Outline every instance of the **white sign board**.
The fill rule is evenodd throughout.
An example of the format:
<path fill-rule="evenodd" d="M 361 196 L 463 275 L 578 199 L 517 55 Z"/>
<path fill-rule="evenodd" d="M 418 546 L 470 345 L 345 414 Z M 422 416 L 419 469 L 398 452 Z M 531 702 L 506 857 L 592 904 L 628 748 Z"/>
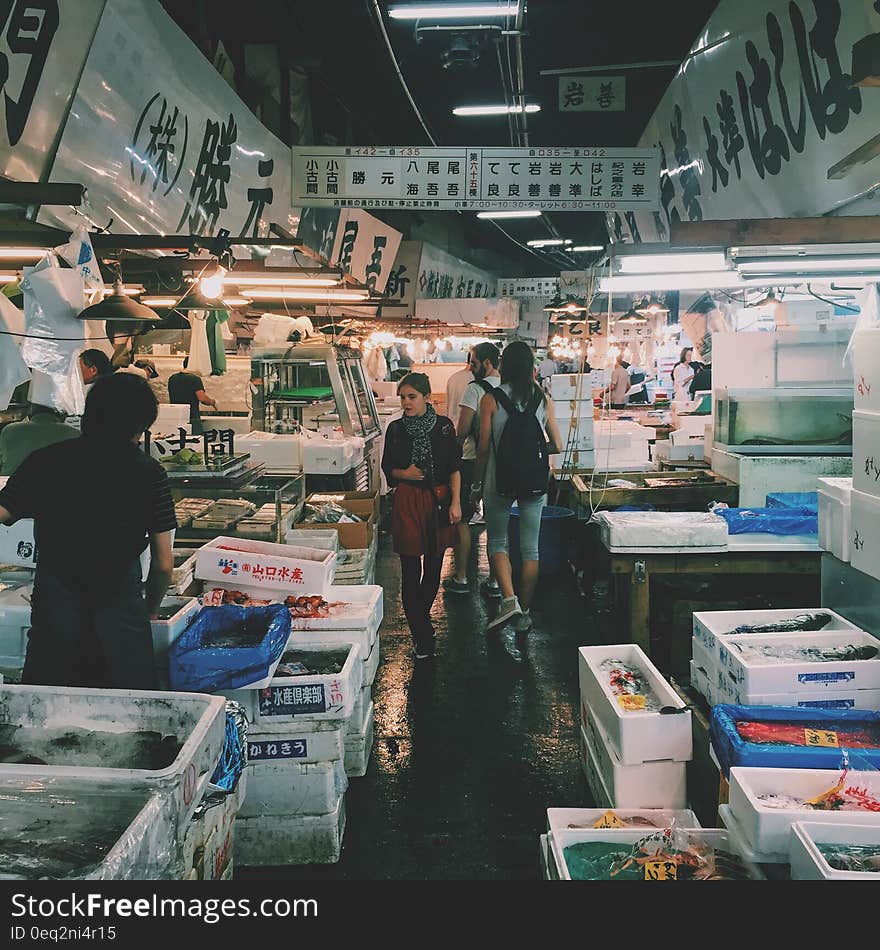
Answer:
<path fill-rule="evenodd" d="M 298 206 L 308 206 L 436 210 L 500 210 L 539 209 L 547 211 L 576 210 L 659 210 L 659 153 L 654 149 L 566 148 L 385 147 L 371 146 L 331 147 L 315 146 L 293 148 L 293 202 Z"/>
<path fill-rule="evenodd" d="M 51 181 L 78 181 L 87 186 L 87 202 L 82 209 L 92 223 L 118 232 L 213 235 L 226 228 L 233 236 L 266 236 L 270 221 L 294 229 L 289 190 L 289 151 L 257 119 L 155 0 L 107 0 L 76 94 L 51 173 Z M 72 227 L 83 220 L 64 208 L 45 208 L 39 219 Z"/>
<path fill-rule="evenodd" d="M 330 261 L 349 274 L 379 293 L 384 292 L 402 238 L 402 234 L 365 211 L 358 209 L 347 209 L 341 213 L 336 231 L 334 245 Z"/>
<path fill-rule="evenodd" d="M 640 139 L 640 145 L 658 147 L 661 157 L 661 209 L 655 214 L 610 214 L 609 231 L 613 240 L 668 241 L 670 221 L 818 216 L 842 210 L 878 184 L 878 160 L 855 164 L 843 177 L 829 178 L 829 169 L 877 135 L 879 102 L 877 89 L 849 85 L 853 46 L 862 39 L 880 32 L 880 16 L 871 0 L 757 0 L 747 3 L 722 0 L 670 85 Z"/>
<path fill-rule="evenodd" d="M 559 294 L 560 284 L 559 277 L 541 277 L 535 278 L 528 277 L 524 278 L 503 278 L 499 280 L 498 287 L 499 296 L 515 297 L 520 299 L 537 298 L 551 300 Z"/>
<path fill-rule="evenodd" d="M 625 76 L 597 76 L 569 75 L 559 77 L 558 96 L 558 112 L 614 112 L 625 111 Z"/>

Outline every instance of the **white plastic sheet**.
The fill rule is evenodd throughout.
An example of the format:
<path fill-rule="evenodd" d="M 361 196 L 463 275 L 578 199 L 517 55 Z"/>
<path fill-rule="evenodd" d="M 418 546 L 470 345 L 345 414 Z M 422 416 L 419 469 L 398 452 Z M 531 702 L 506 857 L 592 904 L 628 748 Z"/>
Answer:
<path fill-rule="evenodd" d="M 21 355 L 21 338 L 3 333 L 0 337 L 0 409 L 9 405 L 14 389 L 31 378 L 31 374 Z M 0 329 L 12 333 L 24 333 L 24 315 L 4 294 L 0 293 Z"/>
<path fill-rule="evenodd" d="M 254 334 L 254 344 L 274 344 L 287 342 L 292 331 L 297 328 L 296 318 L 268 313 L 264 313 L 258 322 Z"/>

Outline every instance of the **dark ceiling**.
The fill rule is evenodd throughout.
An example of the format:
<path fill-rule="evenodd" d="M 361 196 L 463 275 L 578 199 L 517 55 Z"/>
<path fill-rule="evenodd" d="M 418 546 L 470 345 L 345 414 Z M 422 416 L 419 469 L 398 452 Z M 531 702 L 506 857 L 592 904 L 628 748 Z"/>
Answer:
<path fill-rule="evenodd" d="M 494 31 L 423 30 L 425 26 L 450 25 L 448 21 L 400 21 L 387 18 L 388 0 L 254 0 L 247 4 L 197 0 L 162 0 L 166 9 L 209 56 L 220 39 L 233 62 L 240 65 L 244 43 L 279 43 L 291 64 L 305 69 L 309 77 L 315 143 L 421 145 L 431 141 L 404 92 L 378 23 L 377 5 L 400 70 L 426 126 L 438 144 L 513 145 L 508 117 L 468 118 L 452 116 L 453 106 L 504 102 L 502 71 L 509 77 L 507 53 L 516 83 L 515 41 Z M 626 69 L 626 112 L 560 114 L 557 109 L 557 78 L 539 75 L 545 69 L 682 60 L 717 4 L 717 0 L 678 0 L 672 4 L 648 0 L 620 0 L 602 3 L 591 0 L 526 0 L 522 44 L 524 87 L 527 101 L 541 103 L 542 111 L 527 117 L 528 145 L 601 145 L 622 147 L 635 145 L 674 72 L 676 67 Z M 566 237 L 578 244 L 606 243 L 604 219 L 600 213 L 558 212 L 536 220 L 502 222 L 510 240 L 493 225 L 469 213 L 458 216 L 464 244 L 505 256 L 509 274 L 543 274 L 586 266 L 590 256 L 568 256 L 548 249 L 537 254 L 521 247 L 529 238 Z M 450 47 L 478 46 L 475 64 L 444 67 L 443 56 Z M 488 27 L 504 21 L 486 20 Z"/>

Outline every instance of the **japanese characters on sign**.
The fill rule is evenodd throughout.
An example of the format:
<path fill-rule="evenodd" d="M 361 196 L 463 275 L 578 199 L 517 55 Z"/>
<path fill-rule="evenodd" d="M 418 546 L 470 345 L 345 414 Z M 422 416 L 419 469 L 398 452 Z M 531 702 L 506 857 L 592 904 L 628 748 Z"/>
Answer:
<path fill-rule="evenodd" d="M 256 584 L 267 583 L 274 586 L 279 582 L 292 585 L 305 583 L 302 569 L 298 567 L 277 566 L 249 560 L 240 560 L 227 556 L 218 556 L 216 564 L 224 578 L 231 578 L 243 576 Z"/>
<path fill-rule="evenodd" d="M 264 716 L 284 716 L 301 715 L 307 713 L 322 713 L 328 710 L 324 684 L 308 684 L 288 686 L 272 686 L 260 690 L 259 699 L 259 715 Z"/>
<path fill-rule="evenodd" d="M 362 209 L 346 209 L 340 212 L 329 262 L 355 277 L 373 290 L 380 293 L 385 291 L 402 237 L 401 233 Z"/>
<path fill-rule="evenodd" d="M 550 300 L 560 294 L 560 277 L 548 277 L 544 278 L 503 278 L 498 281 L 498 296 L 515 297 L 523 299 L 538 298 Z"/>
<path fill-rule="evenodd" d="M 558 112 L 614 112 L 625 111 L 625 76 L 568 75 L 559 77 L 558 94 Z"/>
<path fill-rule="evenodd" d="M 295 205 L 349 208 L 407 208 L 429 210 L 514 210 L 523 208 L 549 210 L 659 210 L 660 157 L 656 149 L 562 148 L 317 147 L 293 148 L 293 198 Z"/>
<path fill-rule="evenodd" d="M 304 738 L 290 739 L 274 738 L 270 740 L 248 741 L 248 761 L 288 758 L 304 758 L 308 756 L 308 740 Z"/>

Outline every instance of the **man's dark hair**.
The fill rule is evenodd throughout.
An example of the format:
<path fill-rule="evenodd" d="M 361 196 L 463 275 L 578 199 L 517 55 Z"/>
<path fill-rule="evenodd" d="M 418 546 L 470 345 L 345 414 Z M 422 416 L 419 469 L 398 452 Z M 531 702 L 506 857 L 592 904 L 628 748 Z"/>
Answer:
<path fill-rule="evenodd" d="M 100 349 L 93 348 L 84 350 L 79 357 L 86 366 L 96 369 L 98 376 L 110 375 L 113 371 L 109 357 Z"/>
<path fill-rule="evenodd" d="M 158 412 L 158 403 L 155 395 L 145 379 L 132 373 L 118 373 L 96 379 L 86 398 L 85 409 L 81 424 L 82 435 L 103 441 L 117 443 L 128 442 L 145 431 L 155 422 Z"/>
<path fill-rule="evenodd" d="M 481 362 L 489 361 L 493 367 L 497 369 L 500 363 L 501 355 L 497 346 L 489 342 L 482 342 L 473 347 L 473 351 L 477 359 Z"/>

